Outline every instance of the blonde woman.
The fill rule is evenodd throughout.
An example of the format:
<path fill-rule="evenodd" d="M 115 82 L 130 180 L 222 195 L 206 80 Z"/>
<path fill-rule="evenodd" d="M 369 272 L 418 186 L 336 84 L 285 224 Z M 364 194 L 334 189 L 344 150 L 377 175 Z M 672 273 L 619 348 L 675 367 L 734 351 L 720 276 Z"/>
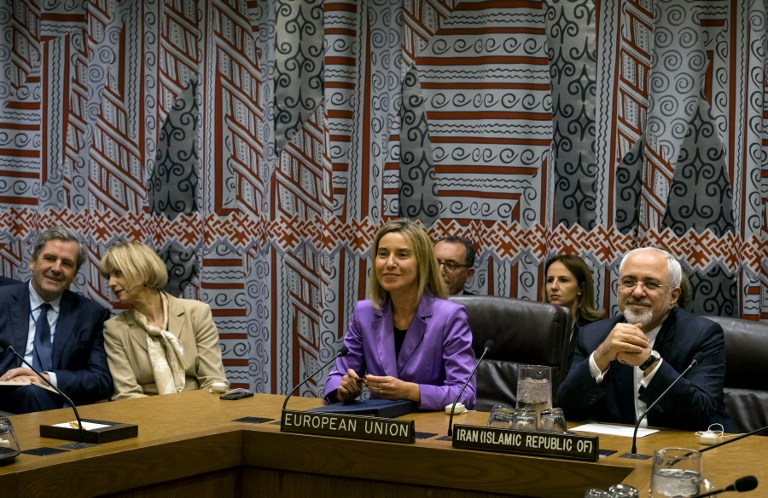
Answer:
<path fill-rule="evenodd" d="M 111 247 L 100 262 L 100 272 L 109 282 L 109 286 L 121 304 L 129 305 L 129 309 L 111 318 L 105 323 L 104 338 L 108 362 L 114 385 L 114 399 L 133 398 L 207 388 L 215 382 L 227 382 L 223 367 L 219 343 L 219 336 L 208 305 L 198 301 L 175 298 L 161 290 L 168 280 L 168 272 L 164 263 L 151 248 L 140 242 L 124 242 Z"/>
<path fill-rule="evenodd" d="M 363 383 L 375 397 L 386 399 L 407 399 L 415 402 L 423 410 L 441 410 L 454 400 L 474 366 L 475 358 L 472 348 L 472 336 L 464 307 L 446 299 L 446 289 L 430 239 L 424 230 L 412 221 L 401 219 L 388 222 L 379 231 L 373 243 L 370 299 L 358 302 L 353 312 L 344 341 L 350 353 L 338 359 L 326 382 L 324 394 L 327 402 L 351 401 L 361 393 Z M 475 383 L 473 379 L 466 388 L 460 401 L 470 409 L 475 403 Z"/>

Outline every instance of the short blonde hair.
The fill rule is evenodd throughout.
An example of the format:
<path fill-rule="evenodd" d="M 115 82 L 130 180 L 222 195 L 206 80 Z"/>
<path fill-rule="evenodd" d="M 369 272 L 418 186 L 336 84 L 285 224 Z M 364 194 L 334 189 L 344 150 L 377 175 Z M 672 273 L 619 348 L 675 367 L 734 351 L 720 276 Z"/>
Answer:
<path fill-rule="evenodd" d="M 102 276 L 108 279 L 113 272 L 117 270 L 121 272 L 128 287 L 142 286 L 161 290 L 168 281 L 168 270 L 161 258 L 149 247 L 143 243 L 134 241 L 135 242 L 122 242 L 115 245 L 110 248 L 99 263 L 99 270 Z"/>
<path fill-rule="evenodd" d="M 425 290 L 429 291 L 434 296 L 440 298 L 447 298 L 447 289 L 439 269 L 438 261 L 434 253 L 433 246 L 429 237 L 425 230 L 415 222 L 407 219 L 397 219 L 385 223 L 379 230 L 374 240 L 371 255 L 372 272 L 369 289 L 371 302 L 376 307 L 380 307 L 387 298 L 387 292 L 382 288 L 375 271 L 375 266 L 379 243 L 383 236 L 390 233 L 401 233 L 409 243 L 416 259 L 418 275 L 418 296 L 420 300 Z"/>

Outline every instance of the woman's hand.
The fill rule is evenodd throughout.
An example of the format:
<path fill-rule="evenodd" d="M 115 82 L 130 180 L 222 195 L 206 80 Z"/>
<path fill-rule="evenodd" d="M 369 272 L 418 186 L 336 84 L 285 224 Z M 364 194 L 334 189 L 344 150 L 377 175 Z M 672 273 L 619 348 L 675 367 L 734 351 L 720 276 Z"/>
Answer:
<path fill-rule="evenodd" d="M 418 384 L 403 381 L 394 377 L 388 376 L 376 376 L 368 374 L 365 381 L 371 393 L 379 398 L 394 400 L 399 399 L 407 399 L 419 403 L 420 401 L 420 393 Z"/>
<path fill-rule="evenodd" d="M 365 381 L 364 377 L 358 376 L 355 370 L 349 369 L 342 379 L 336 393 L 338 400 L 342 402 L 350 402 L 362 393 L 362 386 Z"/>

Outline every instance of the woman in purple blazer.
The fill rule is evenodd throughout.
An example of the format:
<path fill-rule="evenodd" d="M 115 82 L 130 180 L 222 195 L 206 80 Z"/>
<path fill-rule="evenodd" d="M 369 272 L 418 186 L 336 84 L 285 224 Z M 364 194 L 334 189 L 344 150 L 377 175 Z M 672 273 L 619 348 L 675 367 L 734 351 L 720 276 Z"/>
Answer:
<path fill-rule="evenodd" d="M 350 350 L 347 355 L 338 359 L 326 382 L 324 395 L 327 402 L 351 401 L 361 394 L 364 384 L 375 397 L 386 399 L 409 399 L 425 410 L 440 410 L 452 403 L 474 367 L 475 357 L 472 348 L 472 335 L 464 307 L 445 299 L 446 291 L 430 239 L 424 230 L 412 221 L 401 219 L 388 222 L 379 231 L 374 241 L 372 256 L 373 270 L 370 282 L 370 299 L 356 303 L 343 344 Z M 472 378 L 460 400 L 468 409 L 475 403 L 475 382 Z"/>

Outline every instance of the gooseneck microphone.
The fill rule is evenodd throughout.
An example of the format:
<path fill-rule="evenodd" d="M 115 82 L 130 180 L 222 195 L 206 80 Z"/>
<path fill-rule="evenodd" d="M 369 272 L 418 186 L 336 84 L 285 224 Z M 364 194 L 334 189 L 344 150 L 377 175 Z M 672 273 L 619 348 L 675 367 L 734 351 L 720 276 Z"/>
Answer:
<path fill-rule="evenodd" d="M 83 443 L 83 438 L 84 430 L 82 422 L 76 406 L 72 400 L 67 395 L 54 385 L 33 366 L 25 360 L 25 358 L 16 351 L 10 343 L 0 338 L 0 348 L 13 354 L 18 358 L 36 374 L 58 394 L 65 400 L 68 405 L 72 408 L 79 427 L 78 434 L 78 443 Z"/>
<path fill-rule="evenodd" d="M 350 352 L 346 346 L 341 346 L 333 357 L 322 365 L 322 366 L 298 384 L 290 391 L 288 395 L 285 399 L 282 407 L 282 411 L 285 411 L 288 401 L 299 388 L 320 372 L 324 370 L 327 366 L 338 358 L 345 356 Z"/>
<path fill-rule="evenodd" d="M 460 390 L 451 406 L 448 430 L 447 433 L 448 438 L 452 437 L 452 423 L 456 406 L 460 398 L 469 382 L 475 375 L 477 369 L 487 353 L 493 349 L 495 343 L 491 338 L 485 342 L 483 351 L 470 374 Z"/>
<path fill-rule="evenodd" d="M 666 395 L 676 383 L 677 383 L 686 375 L 688 371 L 696 365 L 705 357 L 705 353 L 699 351 L 693 358 L 690 364 L 645 410 L 638 419 L 634 428 L 632 443 L 631 456 L 637 455 L 636 443 L 638 430 L 641 422 L 646 416 Z"/>
<path fill-rule="evenodd" d="M 740 492 L 753 491 L 758 485 L 758 479 L 754 476 L 750 475 L 739 478 L 733 483 L 724 488 L 694 495 L 694 498 L 701 498 L 715 495 L 720 493 L 733 491 Z"/>

